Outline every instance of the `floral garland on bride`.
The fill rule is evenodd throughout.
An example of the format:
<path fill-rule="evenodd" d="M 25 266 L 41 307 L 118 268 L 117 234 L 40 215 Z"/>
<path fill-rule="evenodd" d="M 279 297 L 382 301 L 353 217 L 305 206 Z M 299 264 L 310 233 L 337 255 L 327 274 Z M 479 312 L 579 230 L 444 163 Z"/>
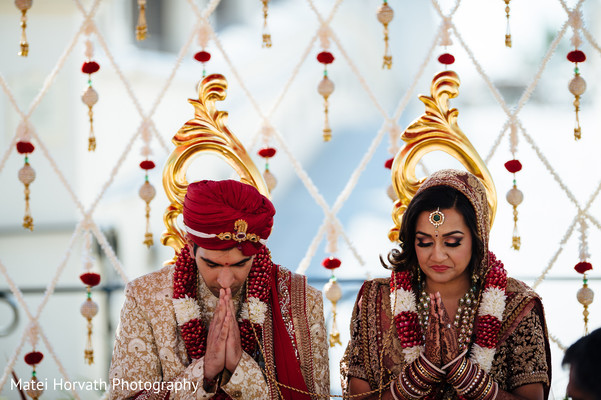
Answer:
<path fill-rule="evenodd" d="M 507 274 L 502 262 L 496 258 L 493 253 L 489 251 L 489 269 L 485 279 L 481 302 L 478 311 L 475 326 L 475 339 L 471 352 L 470 359 L 480 365 L 486 372 L 490 371 L 496 350 L 503 314 L 506 304 Z M 406 270 L 401 272 L 393 272 L 390 282 L 392 312 L 398 336 L 401 343 L 403 354 L 406 362 L 410 363 L 417 359 L 424 348 L 424 338 L 417 312 L 416 296 L 411 285 L 411 272 Z"/>
<path fill-rule="evenodd" d="M 188 355 L 191 359 L 197 359 L 203 357 L 206 351 L 206 343 L 208 330 L 201 318 L 201 312 L 197 297 L 197 288 L 198 270 L 195 259 L 190 254 L 188 246 L 184 246 L 177 257 L 173 277 L 173 301 L 177 323 L 180 328 L 185 344 Z M 270 273 L 273 266 L 269 251 L 264 245 L 256 255 L 247 280 L 247 297 L 241 309 L 239 324 L 242 349 L 252 356 L 256 351 L 258 344 L 254 337 L 253 326 L 260 341 L 262 334 L 262 329 L 266 316 L 270 294 L 271 278 Z"/>

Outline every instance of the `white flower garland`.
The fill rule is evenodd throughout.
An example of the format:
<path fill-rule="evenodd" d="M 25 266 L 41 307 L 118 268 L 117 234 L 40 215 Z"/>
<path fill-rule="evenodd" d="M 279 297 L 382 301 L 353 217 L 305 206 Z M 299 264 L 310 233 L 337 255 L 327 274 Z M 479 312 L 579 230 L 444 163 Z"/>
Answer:
<path fill-rule="evenodd" d="M 186 295 L 184 298 L 176 299 L 171 299 L 175 310 L 176 319 L 179 326 L 183 325 L 189 321 L 193 319 L 200 319 L 200 308 L 195 298 L 191 298 Z"/>

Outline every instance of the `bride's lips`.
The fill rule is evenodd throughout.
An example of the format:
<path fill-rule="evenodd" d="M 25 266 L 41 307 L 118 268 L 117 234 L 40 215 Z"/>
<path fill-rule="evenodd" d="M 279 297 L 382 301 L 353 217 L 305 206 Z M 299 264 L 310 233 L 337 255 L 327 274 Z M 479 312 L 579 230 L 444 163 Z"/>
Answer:
<path fill-rule="evenodd" d="M 429 268 L 437 272 L 444 272 L 450 268 L 449 266 L 441 265 L 434 265 Z"/>

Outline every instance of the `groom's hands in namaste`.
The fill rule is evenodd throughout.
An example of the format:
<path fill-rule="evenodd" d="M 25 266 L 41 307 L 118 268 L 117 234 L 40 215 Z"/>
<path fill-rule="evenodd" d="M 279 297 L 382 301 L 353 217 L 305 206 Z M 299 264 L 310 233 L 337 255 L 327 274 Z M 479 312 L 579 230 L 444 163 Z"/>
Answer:
<path fill-rule="evenodd" d="M 231 372 L 235 370 L 240 360 L 242 351 L 239 328 L 236 320 L 232 296 L 230 287 L 225 289 L 220 289 L 219 301 L 212 320 L 211 320 L 207 336 L 206 349 L 204 360 L 204 377 L 208 380 L 212 380 L 225 369 Z"/>
<path fill-rule="evenodd" d="M 233 373 L 237 366 L 242 356 L 242 350 L 239 327 L 235 317 L 234 305 L 231 294 L 231 289 L 227 287 L 226 294 L 228 297 L 227 305 L 228 309 L 228 313 L 233 317 L 228 320 L 230 321 L 228 330 L 228 334 L 226 346 L 225 367 L 228 371 Z"/>

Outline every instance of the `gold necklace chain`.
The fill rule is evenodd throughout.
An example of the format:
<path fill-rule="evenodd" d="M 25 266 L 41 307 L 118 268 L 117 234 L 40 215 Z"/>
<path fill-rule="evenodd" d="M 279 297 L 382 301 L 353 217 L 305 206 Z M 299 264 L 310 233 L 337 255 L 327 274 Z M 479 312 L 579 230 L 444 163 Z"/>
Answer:
<path fill-rule="evenodd" d="M 395 378 L 393 378 L 387 382 L 385 386 L 382 386 L 383 375 L 383 368 L 382 364 L 383 354 L 385 347 L 384 345 L 380 355 L 380 364 L 381 368 L 380 379 L 380 387 L 371 391 L 353 395 L 347 395 L 323 394 L 302 390 L 279 382 L 276 377 L 269 364 L 269 361 L 266 356 L 261 342 L 259 339 L 255 329 L 254 324 L 251 324 L 252 330 L 265 364 L 266 371 L 260 368 L 266 377 L 275 386 L 278 393 L 278 397 L 283 400 L 284 399 L 280 389 L 282 387 L 295 392 L 315 397 L 328 399 L 332 397 L 337 398 L 350 399 L 378 393 L 380 399 L 383 391 L 388 388 L 390 384 Z M 392 331 L 392 323 L 388 331 L 387 338 L 389 338 Z"/>
<path fill-rule="evenodd" d="M 379 392 L 381 398 L 382 391 L 387 388 L 390 383 L 395 379 L 393 378 L 385 386 L 381 386 L 377 389 L 358 394 L 345 396 L 346 395 L 323 394 L 302 390 L 282 383 L 278 381 L 271 369 L 263 351 L 263 347 L 258 339 L 256 332 L 253 325 L 253 331 L 255 338 L 258 342 L 260 351 L 265 361 L 265 365 L 267 370 L 263 372 L 271 382 L 271 383 L 275 385 L 278 391 L 279 399 L 284 399 L 279 387 L 282 387 L 302 394 L 322 398 L 331 398 L 331 397 L 347 399 L 359 397 L 374 394 Z M 380 381 L 382 380 L 383 375 L 382 373 Z"/>
<path fill-rule="evenodd" d="M 454 327 L 458 330 L 458 340 L 460 350 L 463 350 L 469 344 L 473 329 L 474 318 L 476 313 L 476 289 L 472 286 L 459 301 L 457 311 L 453 323 Z M 422 327 L 422 332 L 426 332 L 428 324 L 429 315 L 430 299 L 428 293 L 423 290 L 417 304 L 419 320 Z"/>

